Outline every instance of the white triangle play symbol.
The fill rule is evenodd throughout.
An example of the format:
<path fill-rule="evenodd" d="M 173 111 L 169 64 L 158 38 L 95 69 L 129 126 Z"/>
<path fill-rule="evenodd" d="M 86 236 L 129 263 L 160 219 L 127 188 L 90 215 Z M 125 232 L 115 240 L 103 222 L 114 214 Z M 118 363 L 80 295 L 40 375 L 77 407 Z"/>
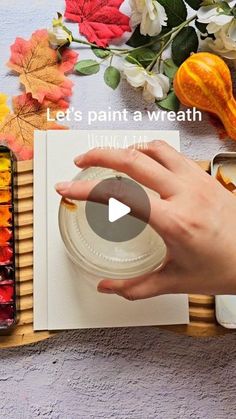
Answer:
<path fill-rule="evenodd" d="M 109 222 L 113 223 L 114 222 L 120 219 L 125 216 L 131 212 L 131 208 L 124 204 L 114 198 L 110 198 L 109 201 Z"/>

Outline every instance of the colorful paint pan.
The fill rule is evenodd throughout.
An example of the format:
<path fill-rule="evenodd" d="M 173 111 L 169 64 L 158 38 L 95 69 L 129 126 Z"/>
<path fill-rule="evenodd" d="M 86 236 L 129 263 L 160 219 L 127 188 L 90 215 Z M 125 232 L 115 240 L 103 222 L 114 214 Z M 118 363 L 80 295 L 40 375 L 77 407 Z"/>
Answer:
<path fill-rule="evenodd" d="M 0 322 L 1 328 L 6 328 L 14 324 L 15 308 L 14 304 L 3 304 L 5 305 L 0 305 Z"/>
<path fill-rule="evenodd" d="M 4 146 L 0 146 L 0 329 L 4 329 L 10 327 L 15 323 L 16 315 L 16 298 L 15 265 L 15 251 L 14 228 L 14 195 L 15 183 L 15 160 L 13 155 L 9 149 Z"/>
<path fill-rule="evenodd" d="M 14 294 L 14 288 L 13 284 L 7 284 L 5 285 L 0 285 L 0 304 L 7 303 L 11 303 L 13 302 Z"/>
<path fill-rule="evenodd" d="M 5 172 L 7 171 L 11 172 L 11 161 L 10 154 L 8 153 L 0 153 L 0 170 L 1 172 Z"/>
<path fill-rule="evenodd" d="M 12 207 L 9 205 L 0 205 L 0 227 L 11 227 L 12 225 Z"/>
<path fill-rule="evenodd" d="M 2 172 L 0 170 L 0 188 L 8 188 L 10 186 L 11 182 L 11 173 L 10 171 L 6 171 Z"/>
<path fill-rule="evenodd" d="M 0 204 L 7 204 L 11 202 L 12 194 L 10 189 L 3 189 L 1 190 L 0 188 Z"/>
<path fill-rule="evenodd" d="M 9 228 L 7 228 L 3 227 L 2 229 L 0 226 L 0 247 L 3 246 L 7 245 L 11 241 L 13 234 L 11 229 Z"/>
<path fill-rule="evenodd" d="M 12 246 L 2 246 L 4 247 L 0 247 L 0 265 L 5 265 L 9 264 L 13 262 L 13 251 Z"/>
<path fill-rule="evenodd" d="M 6 265 L 4 266 L 0 266 L 0 283 L 4 282 L 8 282 L 14 280 L 14 270 L 13 265 L 6 266 Z"/>

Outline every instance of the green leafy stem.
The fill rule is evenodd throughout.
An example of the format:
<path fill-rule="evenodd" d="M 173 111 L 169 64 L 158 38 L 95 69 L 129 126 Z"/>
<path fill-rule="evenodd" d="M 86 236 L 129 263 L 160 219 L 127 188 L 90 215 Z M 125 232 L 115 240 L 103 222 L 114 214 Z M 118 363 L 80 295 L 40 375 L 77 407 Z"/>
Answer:
<path fill-rule="evenodd" d="M 155 38 L 143 45 L 133 48 L 115 48 L 111 47 L 99 48 L 96 44 L 85 41 L 81 39 L 76 38 L 72 37 L 72 42 L 73 42 L 88 46 L 95 49 L 95 51 L 101 50 L 100 58 L 104 58 L 113 55 L 119 56 L 129 54 L 133 51 L 137 51 L 142 49 L 145 47 L 150 47 L 156 44 L 161 41 L 166 41 L 162 43 L 162 47 L 151 64 L 149 69 L 152 69 L 158 59 L 166 48 L 170 45 L 173 40 L 179 33 L 183 28 L 187 26 L 198 17 L 196 14 L 181 24 L 160 36 L 155 37 Z M 104 51 L 104 53 L 101 52 Z"/>
<path fill-rule="evenodd" d="M 94 44 L 81 39 L 73 38 L 74 42 L 87 46 L 91 48 L 96 57 L 100 58 L 100 62 L 93 59 L 80 60 L 75 67 L 76 72 L 82 76 L 86 76 L 98 73 L 103 62 L 109 59 L 109 65 L 106 69 L 104 75 L 104 80 L 107 85 L 114 90 L 118 87 L 121 79 L 120 71 L 112 65 L 114 56 L 123 57 L 129 62 L 145 68 L 150 74 L 157 63 L 160 72 L 163 61 L 163 73 L 169 78 L 171 83 L 179 66 L 187 57 L 191 51 L 194 52 L 198 49 L 198 38 L 195 29 L 189 25 L 197 18 L 197 14 L 187 19 L 186 19 L 176 26 L 158 36 L 149 39 L 145 42 L 146 38 L 143 39 L 142 45 L 126 48 L 115 48 L 111 47 L 101 48 Z M 172 87 L 166 99 L 158 102 L 157 105 L 168 111 L 173 110 L 178 111 L 180 105 Z M 162 60 L 163 52 L 172 44 L 172 59 Z"/>
<path fill-rule="evenodd" d="M 147 68 L 147 70 L 152 70 L 156 64 L 158 60 L 162 57 L 163 52 L 170 46 L 174 39 L 182 30 L 184 28 L 189 25 L 192 21 L 196 19 L 197 15 L 194 15 L 194 16 L 190 18 L 181 24 L 177 27 L 173 29 L 169 32 L 164 35 L 163 36 L 160 40 L 167 38 L 167 40 L 163 45 L 156 55 L 153 60 Z M 175 34 L 174 35 L 174 36 L 171 35 Z"/>

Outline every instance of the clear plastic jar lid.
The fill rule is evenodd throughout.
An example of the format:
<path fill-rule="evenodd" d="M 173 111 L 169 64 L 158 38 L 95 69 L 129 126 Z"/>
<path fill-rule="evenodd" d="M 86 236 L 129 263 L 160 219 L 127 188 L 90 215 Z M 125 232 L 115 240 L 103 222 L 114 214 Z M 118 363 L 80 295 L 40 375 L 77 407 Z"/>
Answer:
<path fill-rule="evenodd" d="M 90 226 L 87 220 L 85 208 L 87 202 L 75 201 L 68 201 L 62 199 L 59 211 L 59 225 L 62 238 L 69 256 L 73 262 L 81 268 L 93 275 L 99 277 L 119 279 L 133 278 L 152 271 L 161 266 L 166 254 L 166 247 L 161 237 L 148 224 L 139 235 L 131 240 L 122 242 L 114 242 L 105 240 L 96 234 Z M 74 180 L 103 180 L 118 176 L 125 176 L 125 175 L 109 169 L 97 168 L 90 168 L 80 172 Z"/>

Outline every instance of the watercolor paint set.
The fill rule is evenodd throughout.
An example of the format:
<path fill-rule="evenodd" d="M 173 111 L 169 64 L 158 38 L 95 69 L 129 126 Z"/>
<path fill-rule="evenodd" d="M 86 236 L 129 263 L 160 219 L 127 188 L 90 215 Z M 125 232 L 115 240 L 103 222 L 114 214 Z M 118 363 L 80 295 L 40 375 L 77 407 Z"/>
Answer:
<path fill-rule="evenodd" d="M 16 288 L 15 265 L 15 248 L 14 225 L 14 207 L 15 177 L 16 169 L 15 171 L 16 162 L 13 154 L 6 146 L 0 146 L 0 329 L 5 329 L 14 325 L 16 320 Z"/>

